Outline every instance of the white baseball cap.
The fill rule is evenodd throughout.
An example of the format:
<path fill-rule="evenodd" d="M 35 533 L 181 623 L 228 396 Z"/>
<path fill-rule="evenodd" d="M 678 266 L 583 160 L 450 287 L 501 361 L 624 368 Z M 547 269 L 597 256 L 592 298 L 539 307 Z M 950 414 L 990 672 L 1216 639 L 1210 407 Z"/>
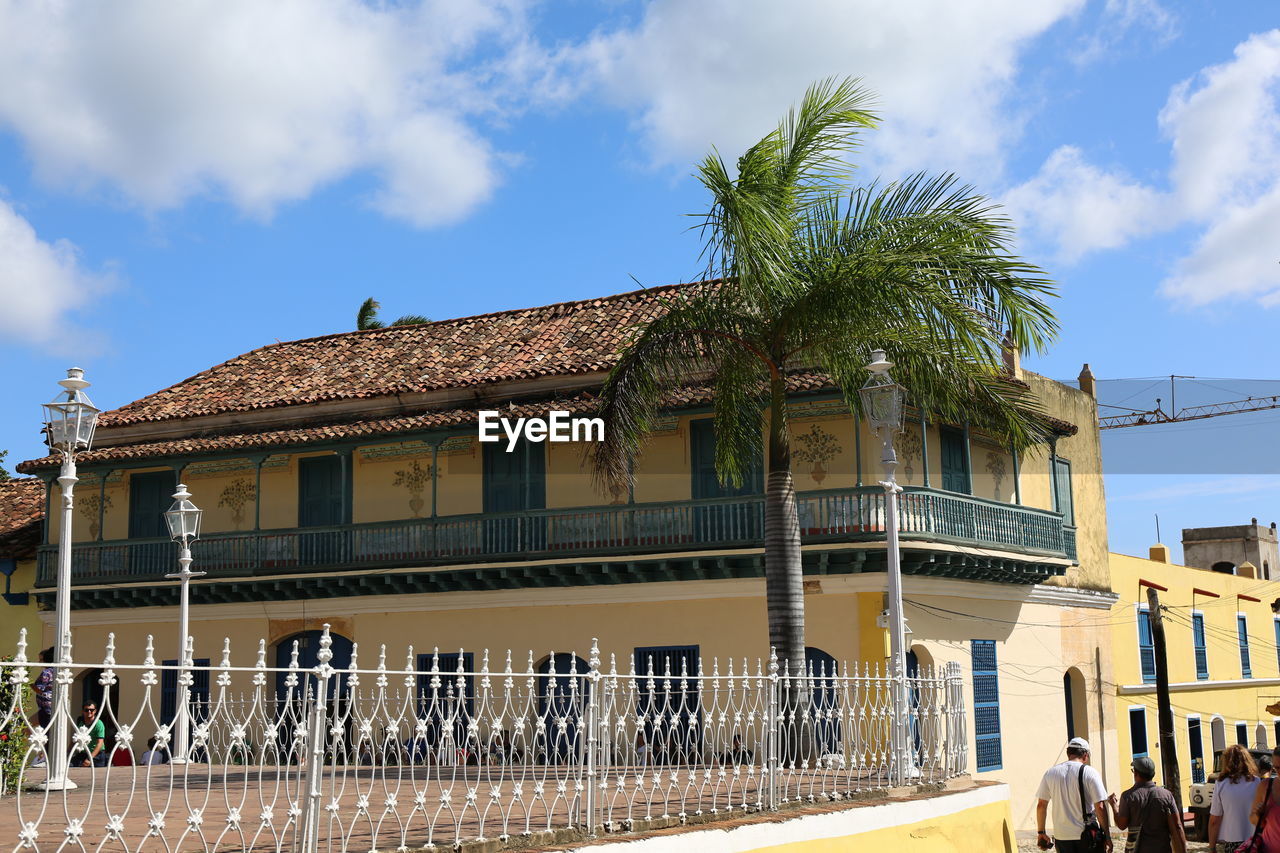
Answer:
<path fill-rule="evenodd" d="M 1067 747 L 1082 750 L 1089 753 L 1091 750 L 1089 743 L 1084 738 L 1078 737 L 1074 737 L 1068 742 Z"/>

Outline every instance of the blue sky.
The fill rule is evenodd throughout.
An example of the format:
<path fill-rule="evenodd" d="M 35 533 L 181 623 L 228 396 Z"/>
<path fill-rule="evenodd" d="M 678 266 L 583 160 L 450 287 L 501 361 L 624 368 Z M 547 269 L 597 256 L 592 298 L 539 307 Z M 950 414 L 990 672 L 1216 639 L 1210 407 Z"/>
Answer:
<path fill-rule="evenodd" d="M 812 80 L 829 75 L 861 76 L 880 96 L 883 123 L 857 155 L 866 179 L 949 169 L 1006 204 L 1022 230 L 1022 249 L 1061 282 L 1062 340 L 1027 365 L 1056 378 L 1073 378 L 1084 361 L 1102 378 L 1166 375 L 1280 379 L 1274 343 L 1280 300 L 1280 33 L 1274 3 L 1184 4 L 1146 0 L 935 2 L 536 2 L 520 0 L 368 4 L 339 0 L 69 6 L 0 0 L 0 267 L 0 368 L 6 396 L 0 439 L 13 461 L 39 454 L 39 408 L 69 362 L 86 367 L 98 403 L 116 406 L 261 344 L 350 329 L 360 301 L 377 296 L 387 317 L 414 312 L 442 318 L 618 291 L 696 277 L 698 244 L 684 216 L 705 204 L 689 168 L 712 144 L 732 155 L 766 131 Z M 1108 478 L 1113 548 L 1144 550 L 1160 511 L 1164 528 L 1280 518 L 1274 444 L 1280 413 L 1190 424 L 1169 444 L 1168 465 Z M 1247 452 L 1241 459 L 1193 467 L 1183 463 L 1223 444 Z M 1107 457 L 1126 458 L 1146 438 L 1108 434 Z"/>

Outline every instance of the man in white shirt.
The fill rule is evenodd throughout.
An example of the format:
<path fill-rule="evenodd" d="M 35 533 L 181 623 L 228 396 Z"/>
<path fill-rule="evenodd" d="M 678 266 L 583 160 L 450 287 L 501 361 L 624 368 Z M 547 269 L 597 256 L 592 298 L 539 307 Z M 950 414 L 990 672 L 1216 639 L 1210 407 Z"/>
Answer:
<path fill-rule="evenodd" d="M 1053 807 L 1053 839 L 1060 853 L 1079 853 L 1085 849 L 1079 838 L 1085 829 L 1084 818 L 1087 807 L 1092 807 L 1106 836 L 1105 849 L 1109 853 L 1112 849 L 1107 807 L 1108 798 L 1100 774 L 1090 766 L 1090 746 L 1085 739 L 1077 737 L 1071 739 L 1066 747 L 1067 760 L 1048 769 L 1042 778 L 1037 793 L 1037 842 L 1041 849 L 1047 849 L 1050 841 L 1046 824 L 1050 803 Z M 1084 803 L 1080 794 L 1080 779 L 1083 774 L 1084 786 Z"/>

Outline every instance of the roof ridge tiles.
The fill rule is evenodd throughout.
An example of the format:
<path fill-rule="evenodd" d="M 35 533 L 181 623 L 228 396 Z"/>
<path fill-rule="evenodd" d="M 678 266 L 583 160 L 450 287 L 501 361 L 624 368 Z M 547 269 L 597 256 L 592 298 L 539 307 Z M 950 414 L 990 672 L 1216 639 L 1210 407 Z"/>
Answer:
<path fill-rule="evenodd" d="M 461 387 L 554 374 L 573 375 L 607 368 L 616 349 L 599 328 L 576 330 L 562 320 L 583 312 L 629 301 L 652 301 L 690 286 L 719 283 L 721 278 L 629 290 L 621 293 L 439 320 L 428 323 L 339 332 L 264 345 L 232 357 L 173 384 L 103 414 L 103 428 L 343 399 L 389 396 L 444 387 Z M 364 345 L 308 366 L 306 352 L 320 349 L 326 343 L 373 341 L 380 334 L 399 356 L 412 355 L 400 363 L 411 365 L 419 382 L 394 373 L 394 367 L 374 368 L 381 359 L 392 355 Z M 506 334 L 489 329 L 477 339 L 466 340 L 466 330 L 507 317 Z M 270 364 L 271 352 L 297 353 L 295 363 Z M 203 394 L 195 394 L 192 387 L 225 384 L 228 369 L 236 372 L 232 388 L 202 388 Z M 269 372 L 275 388 L 253 387 L 254 373 Z M 548 347 L 562 346 L 552 352 L 525 352 L 530 342 L 541 338 Z M 202 399 L 203 406 L 189 402 L 177 412 L 176 401 L 185 391 Z M 521 328 L 518 320 L 542 315 L 532 328 Z M 329 373 L 329 387 L 311 378 L 322 373 Z M 431 381 L 432 372 L 449 376 L 448 381 Z M 628 326 L 635 318 L 618 318 Z M 254 390 L 268 392 L 255 397 Z"/>

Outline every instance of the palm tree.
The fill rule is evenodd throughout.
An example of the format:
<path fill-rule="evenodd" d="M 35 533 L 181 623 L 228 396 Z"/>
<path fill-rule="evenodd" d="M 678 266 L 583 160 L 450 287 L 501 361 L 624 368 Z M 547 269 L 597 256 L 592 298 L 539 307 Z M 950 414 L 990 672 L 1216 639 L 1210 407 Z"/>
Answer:
<path fill-rule="evenodd" d="M 370 297 L 361 304 L 357 316 L 357 330 L 363 330 L 383 328 L 387 325 L 376 317 L 381 306 L 374 298 Z M 401 326 L 428 323 L 432 322 L 430 318 L 422 315 L 411 315 L 402 316 L 393 321 L 390 326 Z"/>
<path fill-rule="evenodd" d="M 1003 375 L 1002 341 L 1026 350 L 1043 350 L 1056 334 L 1055 317 L 1045 302 L 1055 288 L 1040 270 L 1012 255 L 1013 228 L 992 203 L 948 174 L 850 189 L 848 160 L 860 130 L 874 126 L 870 95 L 853 80 L 815 83 L 781 124 L 740 156 L 735 176 L 714 151 L 702 161 L 696 174 L 712 197 L 700 219 L 708 279 L 667 296 L 661 316 L 635 329 L 607 379 L 599 402 L 606 438 L 593 449 L 593 464 L 603 486 L 629 481 L 632 462 L 667 393 L 682 382 L 708 384 L 713 392 L 716 472 L 723 483 L 739 487 L 767 432 L 764 557 L 770 642 L 792 673 L 804 672 L 805 646 L 801 551 L 786 404 L 790 378 L 799 371 L 824 373 L 856 412 L 870 351 L 882 348 L 896 364 L 895 378 L 908 389 L 914 404 L 949 422 L 972 424 L 1024 446 L 1043 439 L 1048 429 L 1041 413 L 1022 388 Z"/>

